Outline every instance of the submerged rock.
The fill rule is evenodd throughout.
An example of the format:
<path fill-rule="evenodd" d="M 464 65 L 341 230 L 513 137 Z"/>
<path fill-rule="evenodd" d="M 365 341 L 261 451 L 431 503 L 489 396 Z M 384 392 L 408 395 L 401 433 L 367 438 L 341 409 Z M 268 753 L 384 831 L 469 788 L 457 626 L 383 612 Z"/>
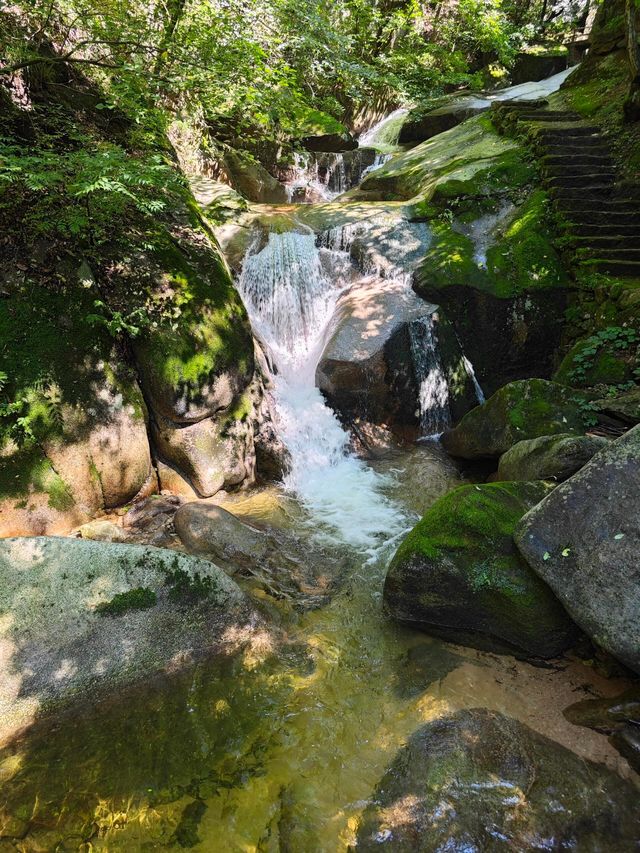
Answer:
<path fill-rule="evenodd" d="M 541 581 L 520 556 L 513 542 L 513 532 L 523 514 L 547 495 L 550 487 L 539 483 L 500 483 L 462 486 L 437 501 L 401 544 L 390 565 L 384 587 L 384 601 L 389 614 L 402 622 L 448 640 L 483 649 L 518 652 L 533 656 L 553 657 L 567 649 L 577 637 L 577 630 L 546 584 Z"/>
<path fill-rule="evenodd" d="M 585 399 L 581 392 L 541 379 L 518 380 L 502 387 L 483 404 L 467 414 L 455 428 L 446 432 L 442 437 L 443 446 L 452 455 L 467 459 L 493 458 L 503 454 L 520 441 L 546 436 L 568 433 L 583 434 L 585 427 L 580 405 Z"/>
<path fill-rule="evenodd" d="M 470 709 L 427 724 L 412 735 L 378 785 L 372 804 L 365 810 L 358 832 L 357 851 L 393 850 L 403 853 L 436 853 L 440 851 L 547 850 L 636 850 L 640 836 L 640 821 L 637 808 L 637 788 L 602 765 L 583 760 L 569 750 L 511 718 L 483 709 Z"/>
<path fill-rule="evenodd" d="M 35 716 L 67 704 L 100 696 L 122 685 L 150 677 L 165 669 L 175 669 L 195 659 L 230 648 L 224 634 L 229 628 L 249 630 L 256 617 L 240 589 L 222 570 L 208 561 L 159 548 L 52 537 L 11 538 L 0 541 L 0 614 L 3 652 L 0 676 L 0 741 L 32 722 Z"/>
<path fill-rule="evenodd" d="M 559 434 L 521 441 L 507 451 L 500 459 L 497 475 L 498 480 L 543 480 L 548 479 L 565 480 L 585 465 L 597 452 L 608 444 L 608 439 L 596 436 L 580 436 L 569 434 Z"/>
<path fill-rule="evenodd" d="M 610 742 L 627 760 L 636 772 L 640 773 L 640 687 L 636 685 L 617 697 L 586 700 L 573 704 L 562 713 L 573 724 L 587 727 L 610 734 Z"/>
<path fill-rule="evenodd" d="M 589 463 L 570 479 L 561 485 L 523 518 L 516 533 L 516 542 L 522 554 L 532 568 L 553 590 L 577 624 L 600 646 L 636 671 L 640 672 L 640 567 L 638 560 L 640 549 L 640 425 L 595 454 Z"/>
<path fill-rule="evenodd" d="M 199 502 L 186 504 L 179 508 L 174 517 L 174 525 L 178 535 L 189 552 L 225 559 L 236 558 L 243 555 L 259 560 L 266 554 L 268 540 L 264 533 L 239 520 L 230 512 L 217 505 Z"/>

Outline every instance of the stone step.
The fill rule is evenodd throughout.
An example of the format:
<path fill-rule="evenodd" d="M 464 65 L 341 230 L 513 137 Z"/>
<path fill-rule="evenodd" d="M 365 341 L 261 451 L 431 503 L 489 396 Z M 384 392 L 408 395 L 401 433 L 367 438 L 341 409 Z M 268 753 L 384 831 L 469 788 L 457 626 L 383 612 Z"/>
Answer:
<path fill-rule="evenodd" d="M 584 152 L 580 155 L 572 154 L 559 154 L 547 155 L 540 158 L 542 168 L 582 167 L 586 168 L 590 167 L 595 168 L 601 167 L 606 168 L 613 168 L 613 160 L 609 154 L 593 154 Z"/>
<path fill-rule="evenodd" d="M 598 260 L 617 261 L 632 262 L 640 264 L 640 248 L 605 248 L 595 247 L 592 252 L 593 257 Z"/>
<path fill-rule="evenodd" d="M 602 173 L 598 174 L 590 173 L 586 174 L 570 175 L 566 174 L 547 177 L 546 182 L 550 188 L 580 188 L 588 193 L 593 187 L 596 191 L 603 187 L 613 187 L 615 184 L 615 175 L 612 173 Z"/>
<path fill-rule="evenodd" d="M 590 197 L 567 199 L 559 198 L 555 199 L 555 207 L 564 213 L 565 217 L 578 216 L 582 217 L 580 221 L 585 223 L 606 224 L 614 225 L 620 223 L 631 223 L 630 217 L 637 216 L 640 212 L 638 204 L 635 200 L 607 199 L 598 199 L 596 203 Z"/>
<path fill-rule="evenodd" d="M 569 229 L 571 236 L 598 239 L 618 236 L 636 236 L 640 239 L 640 213 L 635 217 L 636 222 L 632 224 L 626 224 L 625 219 L 633 218 L 626 215 L 622 215 L 617 223 L 606 224 L 611 216 L 603 216 L 601 212 L 593 216 L 598 219 L 597 224 L 573 224 Z M 604 221 L 604 225 L 599 223 Z"/>
<path fill-rule="evenodd" d="M 601 199 L 609 199 L 615 194 L 616 188 L 615 184 L 595 184 L 588 186 L 551 186 L 549 189 L 550 194 L 556 199 L 560 201 L 567 201 L 574 200 L 583 201 L 590 200 L 592 208 L 599 206 Z"/>
<path fill-rule="evenodd" d="M 524 122 L 569 123 L 581 123 L 583 120 L 579 114 L 570 112 L 561 112 L 539 111 L 529 113 L 523 112 L 518 114 L 518 120 Z"/>
<path fill-rule="evenodd" d="M 573 235 L 574 242 L 577 248 L 584 248 L 593 249 L 599 258 L 604 256 L 598 253 L 611 250 L 640 251 L 640 241 L 633 235 L 608 234 L 596 236 L 592 235 L 587 236 Z"/>
<path fill-rule="evenodd" d="M 631 278 L 640 279 L 640 263 L 633 261 L 599 260 L 587 262 L 581 266 L 592 271 L 622 278 Z"/>
<path fill-rule="evenodd" d="M 543 173 L 551 178 L 564 177 L 594 177 L 615 180 L 616 174 L 611 166 L 603 165 L 586 165 L 573 161 L 573 163 L 555 164 L 543 164 L 542 169 Z"/>
<path fill-rule="evenodd" d="M 609 146 L 605 143 L 593 144 L 590 143 L 584 146 L 553 144 L 544 146 L 544 155 L 539 159 L 545 159 L 559 156 L 575 158 L 600 157 L 610 157 L 610 151 Z"/>
<path fill-rule="evenodd" d="M 557 139 L 561 141 L 568 141 L 575 138 L 581 142 L 585 139 L 597 138 L 601 142 L 605 141 L 604 137 L 600 129 L 595 126 L 575 124 L 571 124 L 566 127 L 544 127 L 532 128 L 532 133 L 536 138 L 543 139 Z"/>
<path fill-rule="evenodd" d="M 561 153 L 569 149 L 581 151 L 588 149 L 597 149 L 598 153 L 609 150 L 608 146 L 603 140 L 602 136 L 595 134 L 587 134 L 581 135 L 575 134 L 563 136 L 556 132 L 549 132 L 545 130 L 536 135 L 535 142 L 548 153 Z M 548 149 L 554 149 L 552 152 Z"/>

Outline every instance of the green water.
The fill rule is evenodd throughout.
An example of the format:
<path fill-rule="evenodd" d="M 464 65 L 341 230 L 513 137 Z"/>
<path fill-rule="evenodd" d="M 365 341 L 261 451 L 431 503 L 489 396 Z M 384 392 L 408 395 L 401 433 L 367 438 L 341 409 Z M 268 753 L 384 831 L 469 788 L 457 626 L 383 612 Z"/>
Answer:
<path fill-rule="evenodd" d="M 462 706 L 491 705 L 525 719 L 540 695 L 539 717 L 549 712 L 544 685 L 529 666 L 449 646 L 390 623 L 382 614 L 381 593 L 387 554 L 372 563 L 363 562 L 325 607 L 301 613 L 287 608 L 281 625 L 258 631 L 241 655 L 204 664 L 45 725 L 35 726 L 27 736 L 0 755 L 1 850 L 136 850 L 259 851 L 302 853 L 345 851 L 354 844 L 358 820 L 380 777 L 410 733 L 425 721 Z M 409 518 L 457 483 L 452 467 L 434 448 L 423 448 L 378 466 L 396 477 L 388 491 Z M 278 502 L 261 496 L 236 501 L 239 514 L 271 516 Z M 581 746 L 591 754 L 599 747 L 589 734 Z"/>

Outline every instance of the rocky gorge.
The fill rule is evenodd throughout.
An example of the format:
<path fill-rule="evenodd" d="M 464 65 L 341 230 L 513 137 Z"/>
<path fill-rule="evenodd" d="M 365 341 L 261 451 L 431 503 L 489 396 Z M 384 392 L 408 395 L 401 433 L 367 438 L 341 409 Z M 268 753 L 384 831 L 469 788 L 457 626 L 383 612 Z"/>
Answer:
<path fill-rule="evenodd" d="M 173 123 L 161 154 L 136 137 L 124 114 L 103 107 L 103 93 L 77 70 L 53 63 L 49 72 L 0 89 L 0 109 L 15 148 L 46 137 L 62 171 L 82 134 L 112 158 L 118 145 L 159 175 L 169 204 L 125 210 L 109 201 L 90 213 L 92 236 L 84 246 L 52 233 L 24 230 L 4 242 L 0 289 L 0 850 L 253 850 L 257 851 L 636 850 L 640 841 L 639 653 L 640 335 L 636 273 L 639 200 L 635 160 L 615 142 L 628 75 L 621 6 L 601 5 L 585 60 L 567 69 L 565 56 L 509 88 L 453 95 L 430 111 L 391 104 L 345 125 L 315 112 L 301 121 L 295 156 L 278 158 L 271 149 L 239 153 L 232 138 L 220 156 L 190 127 Z M 35 204 L 27 190 L 8 199 L 2 216 L 21 216 Z"/>

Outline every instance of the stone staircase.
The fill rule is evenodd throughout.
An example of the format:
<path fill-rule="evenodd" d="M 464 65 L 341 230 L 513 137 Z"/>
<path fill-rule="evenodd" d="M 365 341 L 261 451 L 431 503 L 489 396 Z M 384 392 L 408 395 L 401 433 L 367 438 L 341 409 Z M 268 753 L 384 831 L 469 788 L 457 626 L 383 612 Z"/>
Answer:
<path fill-rule="evenodd" d="M 537 155 L 543 184 L 551 196 L 555 209 L 566 226 L 564 232 L 575 251 L 575 261 L 593 271 L 623 278 L 640 278 L 640 187 L 621 182 L 615 168 L 607 140 L 598 127 L 591 125 L 575 112 L 548 110 L 546 101 L 521 102 L 511 101 L 492 105 L 492 121 L 501 133 L 525 137 Z"/>

